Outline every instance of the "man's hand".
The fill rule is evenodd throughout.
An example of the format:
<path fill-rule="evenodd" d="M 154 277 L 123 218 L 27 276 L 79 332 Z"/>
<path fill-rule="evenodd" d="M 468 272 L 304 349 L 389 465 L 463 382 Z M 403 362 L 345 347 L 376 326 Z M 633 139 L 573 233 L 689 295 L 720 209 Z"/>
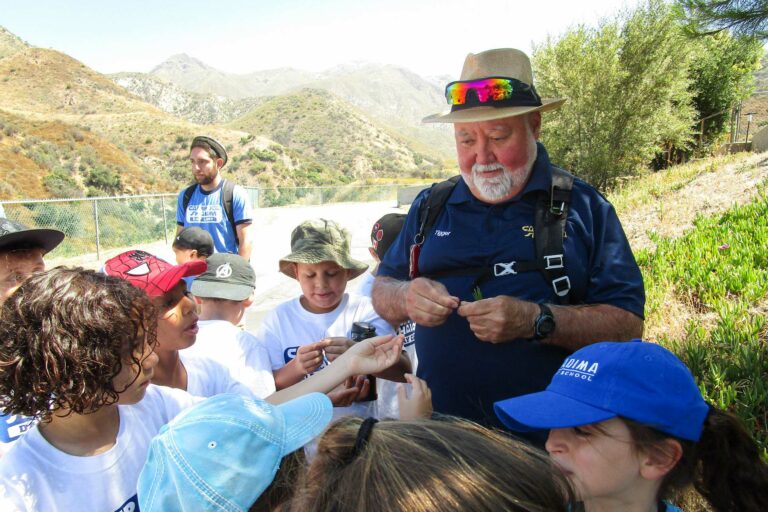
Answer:
<path fill-rule="evenodd" d="M 303 345 L 298 348 L 294 359 L 297 369 L 304 373 L 304 375 L 312 374 L 323 362 L 323 350 L 330 344 L 330 340 L 321 340 L 321 341 L 307 345 Z"/>
<path fill-rule="evenodd" d="M 529 338 L 533 336 L 533 327 L 535 319 L 539 311 L 538 305 L 534 303 L 520 300 L 509 296 L 498 296 L 488 299 L 484 299 L 474 302 L 462 302 L 458 310 L 458 314 L 468 319 L 470 328 L 479 340 L 494 343 L 501 343 L 518 338 Z"/>
<path fill-rule="evenodd" d="M 390 334 L 371 338 L 355 343 L 336 359 L 334 365 L 345 364 L 348 375 L 357 375 L 376 374 L 390 367 L 399 360 L 404 338 L 402 335 L 394 336 Z"/>
<path fill-rule="evenodd" d="M 404 420 L 408 420 L 431 417 L 433 409 L 431 396 L 431 391 L 424 380 L 418 378 L 411 374 L 405 374 L 405 378 L 411 385 L 411 392 L 410 397 L 407 396 L 404 384 L 397 384 L 397 394 L 399 409 L 399 419 Z"/>
<path fill-rule="evenodd" d="M 347 378 L 344 382 L 331 391 L 326 393 L 335 407 L 346 407 L 351 405 L 355 402 L 367 396 L 370 388 L 370 382 L 365 376 L 360 375 Z"/>
<path fill-rule="evenodd" d="M 321 341 L 328 341 L 329 343 L 325 348 L 325 355 L 328 361 L 332 362 L 335 360 L 349 348 L 354 345 L 354 342 L 348 338 L 344 337 L 328 337 Z"/>
<path fill-rule="evenodd" d="M 438 326 L 444 323 L 453 310 L 459 307 L 460 303 L 458 298 L 449 294 L 445 286 L 441 283 L 424 278 L 417 278 L 408 284 L 405 299 L 406 308 L 409 318 L 419 325 L 430 327 Z"/>

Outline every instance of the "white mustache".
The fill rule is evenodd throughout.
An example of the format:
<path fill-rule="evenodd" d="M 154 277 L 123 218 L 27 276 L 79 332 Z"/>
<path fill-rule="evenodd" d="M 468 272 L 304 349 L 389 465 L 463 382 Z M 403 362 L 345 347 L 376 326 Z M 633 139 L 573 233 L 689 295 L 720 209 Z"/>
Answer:
<path fill-rule="evenodd" d="M 472 172 L 475 173 L 486 172 L 500 170 L 505 170 L 505 168 L 502 164 L 498 163 L 486 164 L 481 164 L 475 163 L 472 167 Z"/>

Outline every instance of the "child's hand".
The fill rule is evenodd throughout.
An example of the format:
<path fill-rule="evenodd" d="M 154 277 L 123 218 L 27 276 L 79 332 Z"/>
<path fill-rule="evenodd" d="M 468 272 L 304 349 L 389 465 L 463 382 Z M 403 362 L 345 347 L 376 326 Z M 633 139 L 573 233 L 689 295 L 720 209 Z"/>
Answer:
<path fill-rule="evenodd" d="M 348 377 L 344 382 L 331 391 L 326 393 L 335 407 L 344 407 L 352 405 L 352 403 L 366 396 L 370 388 L 370 381 L 363 375 Z"/>
<path fill-rule="evenodd" d="M 375 374 L 387 369 L 399 360 L 404 338 L 402 334 L 395 336 L 390 334 L 371 338 L 355 343 L 344 353 L 338 357 L 336 361 L 344 361 L 349 375 Z"/>
<path fill-rule="evenodd" d="M 306 375 L 313 373 L 323 362 L 323 349 L 329 344 L 329 340 L 322 340 L 318 342 L 306 345 L 300 346 L 297 351 L 294 361 L 298 369 Z"/>
<path fill-rule="evenodd" d="M 399 415 L 401 420 L 409 420 L 421 418 L 429 418 L 433 411 L 431 395 L 431 391 L 425 381 L 411 374 L 406 373 L 404 376 L 407 382 L 411 384 L 411 394 L 409 398 L 406 393 L 405 385 L 401 383 L 397 385 L 397 393 L 399 409 Z"/>
<path fill-rule="evenodd" d="M 349 348 L 354 345 L 354 342 L 348 338 L 344 337 L 328 337 L 321 341 L 331 341 L 325 348 L 325 355 L 329 362 L 332 362 L 342 354 Z"/>

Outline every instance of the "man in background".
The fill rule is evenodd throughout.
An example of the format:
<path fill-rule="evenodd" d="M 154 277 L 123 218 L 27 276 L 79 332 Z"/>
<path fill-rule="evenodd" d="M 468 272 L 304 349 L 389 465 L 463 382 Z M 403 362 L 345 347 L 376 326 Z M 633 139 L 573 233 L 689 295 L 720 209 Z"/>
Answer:
<path fill-rule="evenodd" d="M 190 148 L 190 158 L 195 184 L 179 192 L 177 210 L 177 235 L 185 227 L 196 226 L 206 230 L 213 237 L 215 252 L 237 253 L 249 261 L 252 249 L 252 213 L 247 195 L 244 189 L 224 179 L 221 174 L 221 169 L 227 162 L 227 153 L 222 145 L 210 137 L 198 136 L 193 139 Z"/>

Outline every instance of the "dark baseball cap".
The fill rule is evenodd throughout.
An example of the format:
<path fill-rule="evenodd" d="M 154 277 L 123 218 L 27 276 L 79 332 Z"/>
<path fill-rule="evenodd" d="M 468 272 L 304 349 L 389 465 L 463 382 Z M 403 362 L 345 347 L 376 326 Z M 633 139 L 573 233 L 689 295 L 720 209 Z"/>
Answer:
<path fill-rule="evenodd" d="M 123 279 L 135 286 L 142 289 L 151 297 L 161 296 L 170 291 L 185 277 L 198 275 L 206 269 L 206 262 L 202 260 L 192 260 L 181 265 L 174 265 L 160 258 L 141 250 L 129 250 L 107 260 L 103 268 L 103 273 Z"/>
<path fill-rule="evenodd" d="M 205 136 L 196 136 L 193 140 L 190 146 L 190 152 L 194 147 L 199 147 L 197 143 L 204 143 L 208 145 L 214 152 L 217 156 L 223 160 L 222 168 L 227 163 L 228 159 L 227 153 L 223 146 L 218 142 L 212 138 Z"/>
<path fill-rule="evenodd" d="M 406 218 L 406 214 L 394 213 L 383 215 L 373 226 L 371 234 L 371 242 L 374 249 L 380 260 L 384 258 L 384 256 L 402 229 Z"/>
<path fill-rule="evenodd" d="M 214 253 L 214 243 L 211 235 L 203 229 L 195 226 L 191 226 L 183 229 L 176 237 L 172 245 L 179 249 L 196 250 L 200 256 L 207 257 Z"/>
<path fill-rule="evenodd" d="M 208 269 L 197 277 L 193 283 L 191 291 L 195 296 L 203 298 L 215 298 L 239 301 L 247 299 L 252 293 L 255 288 L 255 273 L 249 262 L 238 254 L 226 253 L 216 253 L 207 258 Z"/>
<path fill-rule="evenodd" d="M 49 252 L 60 244 L 65 236 L 63 232 L 54 229 L 42 228 L 28 228 L 22 224 L 6 218 L 0 218 L 0 250 L 7 251 L 19 249 L 34 248 L 38 247 L 42 248 L 45 252 Z"/>

